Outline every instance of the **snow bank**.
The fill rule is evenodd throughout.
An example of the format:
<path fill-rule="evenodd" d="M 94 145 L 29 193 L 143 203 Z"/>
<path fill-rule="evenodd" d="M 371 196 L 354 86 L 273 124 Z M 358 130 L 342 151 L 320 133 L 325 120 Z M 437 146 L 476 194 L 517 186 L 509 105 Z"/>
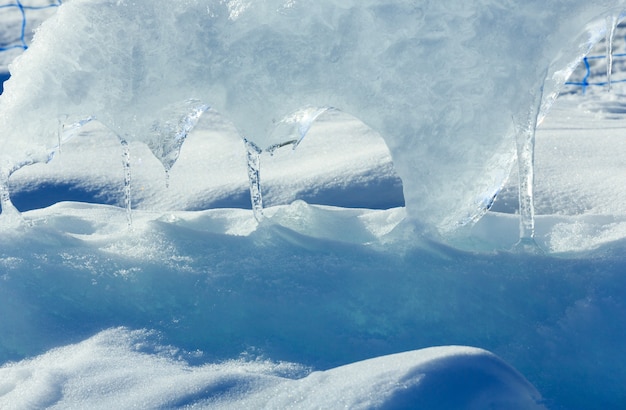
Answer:
<path fill-rule="evenodd" d="M 268 408 L 284 409 L 349 408 L 357 409 L 422 407 L 432 409 L 462 408 L 467 409 L 543 409 L 539 393 L 518 373 L 495 356 L 480 349 L 451 346 L 425 349 L 372 359 L 325 371 L 311 372 L 299 365 L 259 360 L 237 359 L 217 364 L 190 366 L 175 348 L 159 345 L 155 333 L 117 328 L 104 331 L 80 343 L 56 349 L 36 358 L 0 367 L 0 405 L 3 409 L 34 408 L 64 409 L 69 408 L 105 409 L 110 408 L 211 408 L 215 409 Z"/>
<path fill-rule="evenodd" d="M 79 343 L 107 328 L 151 329 L 159 333 L 159 345 L 172 347 L 192 366 L 210 366 L 241 357 L 293 363 L 314 370 L 327 370 L 371 358 L 440 345 L 479 346 L 498 355 L 520 371 L 539 390 L 550 408 L 592 407 L 617 408 L 623 403 L 624 355 L 624 309 L 623 240 L 573 258 L 536 255 L 466 253 L 434 243 L 408 246 L 400 221 L 404 210 L 352 210 L 315 206 L 297 202 L 290 206 L 272 208 L 263 224 L 256 223 L 251 210 L 222 209 L 197 212 L 134 212 L 134 231 L 127 231 L 124 209 L 68 202 L 24 214 L 30 225 L 3 229 L 0 241 L 0 361 L 36 370 L 41 362 L 22 362 L 56 347 Z M 110 377 L 131 372 L 126 380 L 129 396 L 166 398 L 145 384 L 145 375 L 153 364 L 159 375 L 160 359 L 141 356 L 147 362 L 134 373 L 118 362 L 103 362 L 104 373 L 89 379 L 88 385 L 106 386 Z M 253 386 L 266 384 L 267 376 L 255 374 L 236 393 L 237 401 L 270 400 Z M 369 387 L 378 378 L 376 370 L 362 375 L 363 391 L 354 383 L 354 397 L 373 401 Z M 325 377 L 300 385 L 304 391 L 335 391 Z M 74 370 L 80 375 L 99 368 L 99 363 L 81 364 Z M 92 390 L 92 401 L 108 400 L 114 393 Z M 108 334 L 112 340 L 119 336 L 123 345 L 127 343 L 123 332 Z M 429 398 L 432 390 L 426 387 L 415 396 Z M 173 397 L 188 394 L 181 390 L 167 390 Z M 488 386 L 481 384 L 467 388 L 478 392 Z M 56 392 L 62 378 L 50 381 Z M 450 361 L 451 370 L 464 362 Z M 400 371 L 395 361 L 390 372 Z M 70 352 L 62 361 L 72 362 Z M 305 397 L 313 403 L 320 397 Z"/>

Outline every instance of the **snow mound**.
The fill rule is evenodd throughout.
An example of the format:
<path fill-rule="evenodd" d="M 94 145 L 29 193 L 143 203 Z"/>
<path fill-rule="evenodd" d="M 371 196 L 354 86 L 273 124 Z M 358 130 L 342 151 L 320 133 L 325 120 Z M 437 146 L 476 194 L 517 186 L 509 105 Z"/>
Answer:
<path fill-rule="evenodd" d="M 102 332 L 80 343 L 54 349 L 40 356 L 0 367 L 0 405 L 3 409 L 34 408 L 62 409 L 69 408 L 107 409 L 114 408 L 210 408 L 221 409 L 260 408 L 307 409 L 340 407 L 359 409 L 379 408 L 394 409 L 406 408 L 451 409 L 544 409 L 539 393 L 516 371 L 492 354 L 481 349 L 454 346 L 436 347 L 375 358 L 324 371 L 313 372 L 301 366 L 291 363 L 241 359 L 206 365 L 191 366 L 183 357 L 192 355 L 167 346 L 160 346 L 154 332 L 114 328 Z"/>

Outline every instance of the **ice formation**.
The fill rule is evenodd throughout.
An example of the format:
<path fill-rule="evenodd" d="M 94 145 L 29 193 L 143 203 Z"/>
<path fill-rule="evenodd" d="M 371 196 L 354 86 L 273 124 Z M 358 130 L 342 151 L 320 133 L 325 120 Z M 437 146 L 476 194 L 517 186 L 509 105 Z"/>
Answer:
<path fill-rule="evenodd" d="M 607 87 L 608 91 L 611 91 L 612 80 L 613 58 L 613 47 L 615 32 L 617 26 L 619 22 L 619 16 L 614 14 L 606 17 L 606 67 Z"/>
<path fill-rule="evenodd" d="M 45 160 L 58 144 L 56 133 L 59 117 L 76 121 L 93 115 L 126 142 L 145 141 L 169 168 L 182 141 L 174 129 L 181 119 L 180 107 L 193 100 L 217 110 L 236 125 L 242 137 L 263 149 L 299 138 L 300 127 L 292 128 L 296 135 L 277 142 L 271 139 L 277 126 L 284 131 L 285 118 L 313 107 L 336 107 L 362 120 L 382 135 L 390 148 L 398 173 L 403 181 L 408 216 L 424 230 L 445 236 L 454 234 L 460 225 L 477 220 L 501 187 L 515 152 L 515 120 L 531 112 L 525 138 L 532 143 L 532 127 L 538 107 L 537 97 L 543 89 L 542 110 L 549 106 L 574 63 L 579 61 L 599 35 L 612 28 L 587 25 L 593 20 L 616 22 L 623 0 L 560 1 L 547 4 L 538 0 L 506 4 L 493 0 L 417 4 L 412 1 L 324 1 L 152 0 L 73 0 L 62 5 L 56 15 L 42 25 L 30 50 L 11 66 L 12 75 L 0 100 L 0 130 L 3 136 L 0 168 L 5 192 L 8 176 L 17 165 Z M 522 225 L 522 236 L 532 236 L 532 202 Z M 163 131 L 167 141 L 154 140 L 155 128 Z M 198 113 L 197 105 L 182 116 Z"/>
<path fill-rule="evenodd" d="M 136 178 L 139 153 L 155 165 L 146 174 L 162 186 L 160 166 L 176 178 L 185 148 L 202 147 L 199 163 L 220 157 L 213 169 L 234 200 L 237 182 L 229 174 L 246 173 L 245 165 L 217 168 L 236 159 L 230 148 L 245 146 L 257 214 L 263 210 L 260 160 L 307 148 L 304 137 L 318 116 L 352 113 L 385 136 L 405 183 L 407 207 L 380 210 L 325 207 L 298 201 L 264 210 L 271 223 L 257 223 L 249 210 L 223 208 L 184 213 L 168 203 L 156 212 L 134 212 L 133 231 L 124 230 L 131 214 L 118 207 L 65 202 L 27 212 L 28 226 L 0 227 L 0 407 L 100 408 L 161 407 L 331 407 L 339 403 L 354 408 L 424 403 L 424 408 L 486 408 L 539 407 L 624 409 L 625 351 L 624 196 L 606 199 L 624 181 L 605 177 L 622 169 L 620 120 L 608 136 L 586 117 L 576 135 L 563 127 L 537 153 L 553 152 L 555 140 L 567 140 L 566 160 L 553 157 L 534 168 L 534 133 L 561 84 L 594 42 L 607 38 L 607 76 L 611 76 L 612 26 L 622 16 L 605 1 L 449 2 L 370 1 L 70 0 L 42 27 L 32 48 L 13 67 L 13 76 L 0 100 L 2 204 L 5 212 L 11 208 L 7 180 L 16 168 L 48 160 L 81 130 L 102 123 L 116 134 L 93 132 L 90 136 L 109 149 L 122 142 L 126 207 L 130 209 L 131 164 Z M 474 224 L 471 238 L 483 252 L 466 252 L 439 243 L 433 234 L 415 246 L 410 226 L 401 226 L 406 212 L 426 230 L 452 236 L 459 224 L 471 224 L 492 202 L 517 150 L 520 165 L 522 245 L 534 243 L 533 175 L 536 168 L 543 184 L 559 170 L 572 191 L 538 185 L 544 195 L 569 204 L 575 195 L 591 201 L 594 213 L 567 217 L 558 205 L 538 217 L 536 242 L 554 255 L 491 252 L 511 248 L 517 240 L 516 215 L 491 212 Z M 201 135 L 211 142 L 198 146 L 186 138 L 191 128 L 206 130 L 210 106 L 235 124 L 243 139 L 221 129 Z M 571 175 L 570 168 L 597 169 L 587 153 L 611 150 L 611 163 L 603 156 L 602 183 L 581 194 L 588 175 Z M 305 180 L 313 166 L 294 161 L 281 172 L 284 180 Z M 347 146 L 336 139 L 326 150 L 319 141 L 313 151 L 332 152 L 332 160 L 316 156 L 317 165 L 327 168 Z M 77 151 L 89 165 L 104 160 L 85 137 Z M 524 374 L 537 390 L 512 368 L 484 350 L 452 346 L 460 343 L 490 350 Z M 311 133 L 342 134 L 321 119 Z M 349 161 L 368 162 L 365 148 Z M 82 176 L 101 188 L 96 173 Z M 365 141 L 366 131 L 350 136 Z"/>
<path fill-rule="evenodd" d="M 263 202 L 261 176 L 261 154 L 265 152 L 273 156 L 275 151 L 284 147 L 291 146 L 294 151 L 308 132 L 313 122 L 322 114 L 332 108 L 329 107 L 306 107 L 284 117 L 276 126 L 266 140 L 264 144 L 270 144 L 264 147 L 260 147 L 253 142 L 245 139 L 248 173 L 252 206 L 256 219 L 260 221 L 263 219 Z"/>

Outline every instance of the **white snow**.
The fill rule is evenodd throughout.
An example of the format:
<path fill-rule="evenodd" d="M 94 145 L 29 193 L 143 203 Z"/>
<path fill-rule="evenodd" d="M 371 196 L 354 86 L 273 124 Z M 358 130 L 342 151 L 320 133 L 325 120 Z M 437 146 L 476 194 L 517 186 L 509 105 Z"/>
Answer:
<path fill-rule="evenodd" d="M 365 372 L 360 364 L 341 371 L 344 385 L 331 378 L 339 366 L 413 349 L 417 367 L 424 347 L 442 345 L 480 346 L 501 356 L 538 387 L 548 408 L 571 407 L 573 403 L 619 408 L 623 368 L 614 366 L 623 358 L 624 318 L 623 240 L 606 244 L 594 252 L 567 259 L 509 253 L 487 254 L 464 253 L 435 243 L 406 244 L 413 236 L 402 228 L 403 209 L 363 210 L 312 206 L 298 200 L 292 205 L 268 208 L 268 218 L 259 225 L 249 210 L 222 209 L 188 212 L 134 211 L 132 232 L 127 231 L 125 211 L 118 207 L 67 202 L 25 213 L 28 226 L 4 227 L 1 240 L 0 318 L 3 392 L 0 404 L 20 407 L 22 394 L 62 408 L 116 404 L 125 408 L 143 402 L 148 407 L 178 407 L 197 402 L 200 407 L 266 404 L 270 409 L 301 398 L 295 407 L 323 408 L 333 394 L 341 396 L 349 407 L 392 403 L 406 391 L 412 401 L 442 402 L 452 394 L 472 409 L 470 399 L 480 396 L 495 401 L 511 388 L 521 394 L 519 404 L 531 387 L 508 371 L 479 379 L 464 371 L 454 349 L 443 356 L 443 376 L 427 367 L 419 371 L 438 380 L 435 387 L 418 383 L 407 391 L 402 388 L 407 368 L 385 358 L 379 358 L 389 373 Z M 100 331 L 120 326 L 154 333 L 154 341 L 138 356 L 133 343 L 128 347 L 126 330 Z M 285 363 L 300 371 L 278 380 L 270 370 Z M 471 372 L 491 374 L 491 360 L 479 360 Z M 394 386 L 388 397 L 373 385 L 384 382 Z M 97 341 L 103 338 L 120 350 L 101 350 Z M 311 370 L 328 370 L 330 375 L 302 378 Z M 304 397 L 292 398 L 295 389 L 302 389 Z M 467 388 L 462 396 L 457 376 Z M 162 359 L 163 350 L 176 360 Z M 495 408 L 512 408 L 508 402 Z"/>
<path fill-rule="evenodd" d="M 33 159 L 56 149 L 53 161 L 16 170 L 9 181 L 13 198 L 24 219 L 3 216 L 0 227 L 0 408 L 422 408 L 435 409 L 624 408 L 626 287 L 625 275 L 626 199 L 624 185 L 622 84 L 614 83 L 611 95 L 590 87 L 585 95 L 573 93 L 558 98 L 536 132 L 535 190 L 537 254 L 511 252 L 519 238 L 516 169 L 509 175 L 512 155 L 511 112 L 527 111 L 527 92 L 537 73 L 525 73 L 528 60 L 539 66 L 552 58 L 556 48 L 565 50 L 552 69 L 566 69 L 601 37 L 619 8 L 606 15 L 596 2 L 549 3 L 530 1 L 522 7 L 478 1 L 414 8 L 411 2 L 190 1 L 159 9 L 160 2 L 137 1 L 71 0 L 42 28 L 32 48 L 14 65 L 14 75 L 0 101 L 1 124 L 6 168 L 24 152 Z M 249 32 L 281 42 L 249 15 L 272 20 L 278 4 L 279 15 L 307 17 L 285 25 L 310 35 L 328 20 L 335 54 L 358 57 L 364 48 L 385 44 L 389 66 L 410 69 L 430 81 L 418 98 L 430 104 L 422 116 L 406 116 L 403 98 L 415 88 L 383 90 L 377 95 L 397 104 L 374 113 L 367 110 L 323 111 L 294 151 L 289 146 L 261 155 L 265 218 L 257 222 L 250 207 L 241 120 L 249 114 L 220 94 L 221 114 L 209 109 L 186 137 L 182 147 L 154 156 L 158 144 L 177 144 L 178 139 L 138 133 L 128 140 L 133 181 L 133 225 L 129 230 L 124 203 L 122 153 L 118 138 L 130 117 L 153 110 L 158 127 L 171 137 L 179 124 L 162 111 L 180 90 L 172 90 L 198 71 L 163 80 L 164 91 L 143 103 L 160 69 L 173 70 L 149 35 L 126 39 L 146 18 L 154 34 L 167 34 L 175 19 L 192 23 L 207 16 L 220 27 L 213 40 L 242 28 L 239 51 L 261 44 Z M 426 66 L 405 66 L 398 49 L 412 32 L 422 35 L 424 51 L 436 52 Z M 92 120 L 58 148 L 58 132 L 85 114 L 121 121 L 116 127 Z M 347 41 L 374 17 L 383 36 L 368 44 Z M 403 115 L 424 136 L 388 138 Z M 477 218 L 491 198 L 484 193 L 505 183 L 490 212 Z M 281 94 L 260 93 L 271 101 L 264 114 L 281 105 Z M 114 44 L 134 45 L 135 53 L 117 55 Z M 625 62 L 615 58 L 612 79 L 619 80 Z M 66 108 L 88 107 L 86 112 L 63 111 L 61 118 L 45 115 Z M 97 58 L 120 57 L 122 62 L 98 67 Z M 617 54 L 625 46 L 618 26 L 613 47 Z M 163 165 L 177 156 L 166 187 Z M 210 56 L 193 55 L 198 43 L 180 53 L 207 62 Z M 394 125 L 368 128 L 392 113 Z M 546 86 L 546 104 L 555 83 L 565 78 L 550 77 Z M 301 137 L 300 124 L 282 123 L 277 130 L 293 129 Z M 423 200 L 422 195 L 443 180 L 440 192 Z M 606 77 L 604 67 L 594 67 L 593 79 Z M 414 16 L 423 19 L 421 27 L 406 27 Z M 476 140 L 482 132 L 494 134 L 481 143 Z M 503 53 L 496 40 L 513 45 Z M 454 234 L 441 236 L 449 227 L 453 220 Z M 584 25 L 600 14 L 600 24 Z M 452 167 L 467 171 L 457 179 Z M 478 221 L 459 227 L 458 219 Z M 522 31 L 526 44 L 515 41 Z M 468 100 L 475 109 L 462 111 Z M 603 43 L 592 53 L 605 53 Z M 235 100 L 246 94 L 233 91 Z"/>
<path fill-rule="evenodd" d="M 176 349 L 155 345 L 155 334 L 118 328 L 104 331 L 81 343 L 56 349 L 36 358 L 1 368 L 0 401 L 3 409 L 40 408 L 60 409 L 75 408 L 105 409 L 116 408 L 179 408 L 202 407 L 218 409 L 265 408 L 290 409 L 339 408 L 398 408 L 409 407 L 482 409 L 486 408 L 541 409 L 539 393 L 514 370 L 491 354 L 480 349 L 451 346 L 431 348 L 376 358 L 324 371 L 313 372 L 295 364 L 241 359 L 194 367 L 177 357 Z M 239 401 L 243 387 L 247 394 Z M 156 354 L 148 354 L 149 350 L 157 350 Z"/>

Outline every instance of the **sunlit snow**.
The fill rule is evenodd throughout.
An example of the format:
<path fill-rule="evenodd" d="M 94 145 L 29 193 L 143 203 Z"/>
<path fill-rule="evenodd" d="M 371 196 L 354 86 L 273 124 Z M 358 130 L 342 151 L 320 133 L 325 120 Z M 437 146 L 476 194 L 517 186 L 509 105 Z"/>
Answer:
<path fill-rule="evenodd" d="M 11 76 L 0 99 L 2 214 L 0 218 L 0 408 L 235 408 L 619 409 L 626 406 L 626 349 L 626 257 L 626 214 L 623 85 L 625 33 L 619 23 L 622 2 L 583 1 L 506 3 L 485 0 L 420 4 L 410 1 L 165 1 L 71 0 L 33 16 L 32 25 L 53 14 L 40 28 L 31 47 L 11 65 Z M 574 67 L 587 52 L 600 56 L 585 81 L 613 81 L 612 88 L 563 86 L 573 71 L 574 83 L 585 76 Z M 0 9 L 5 32 L 15 28 L 13 8 Z M 0 68 L 15 56 L 0 52 Z M 260 174 L 259 185 L 250 184 L 250 171 Z M 515 166 L 516 141 L 522 165 Z"/>

